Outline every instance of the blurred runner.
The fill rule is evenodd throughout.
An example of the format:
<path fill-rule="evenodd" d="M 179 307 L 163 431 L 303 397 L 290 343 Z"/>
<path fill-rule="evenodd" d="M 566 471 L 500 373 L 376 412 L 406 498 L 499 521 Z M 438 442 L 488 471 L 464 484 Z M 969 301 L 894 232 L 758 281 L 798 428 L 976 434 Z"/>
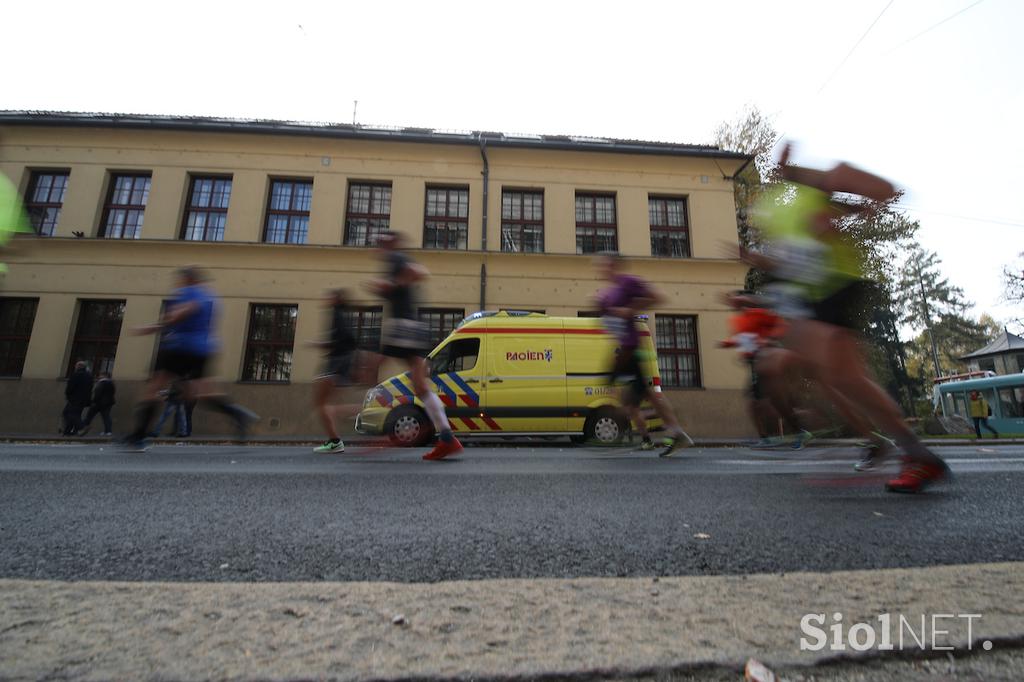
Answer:
<path fill-rule="evenodd" d="M 336 389 L 342 390 L 356 383 L 358 360 L 357 340 L 349 326 L 348 311 L 348 293 L 343 289 L 332 289 L 327 292 L 324 301 L 325 307 L 329 308 L 330 320 L 328 340 L 308 344 L 326 350 L 324 371 L 314 380 L 314 407 L 328 435 L 327 440 L 312 451 L 319 453 L 344 452 L 345 447 L 335 427 L 335 418 L 339 412 L 349 413 L 357 411 L 359 406 L 347 404 L 340 406 L 331 405 L 330 400 Z"/>
<path fill-rule="evenodd" d="M 210 361 L 215 355 L 219 346 L 215 331 L 216 303 L 215 294 L 206 286 L 204 274 L 196 266 L 186 266 L 176 272 L 178 286 L 161 319 L 157 323 L 132 330 L 139 335 L 162 333 L 154 370 L 144 389 L 135 411 L 136 420 L 134 429 L 124 440 L 125 449 L 142 452 L 148 448 L 146 437 L 150 430 L 150 425 L 160 406 L 159 393 L 176 379 L 180 380 L 185 400 L 193 399 L 226 415 L 234 421 L 240 441 L 246 439 L 248 426 L 260 418 L 254 413 L 230 401 L 226 395 L 214 389 L 206 376 Z"/>
<path fill-rule="evenodd" d="M 750 380 L 747 391 L 749 413 L 760 439 L 751 447 L 760 448 L 770 448 L 781 444 L 779 440 L 771 437 L 773 426 L 782 418 L 763 389 L 762 373 L 765 356 L 770 356 L 773 351 L 786 352 L 778 348 L 778 341 L 784 331 L 784 322 L 781 318 L 753 297 L 752 292 L 738 291 L 726 296 L 726 302 L 737 311 L 728 321 L 732 336 L 720 343 L 720 347 L 737 349 L 742 359 L 749 366 Z M 757 371 L 760 357 L 762 366 L 761 372 Z M 802 447 L 803 441 L 798 436 L 798 442 Z"/>
<path fill-rule="evenodd" d="M 386 276 L 367 283 L 369 290 L 388 301 L 389 316 L 383 325 L 381 355 L 405 362 L 408 369 L 415 394 L 422 402 L 425 410 L 439 436 L 438 444 L 422 458 L 428 460 L 438 460 L 462 451 L 463 447 L 453 433 L 440 398 L 427 386 L 428 365 L 425 358 L 430 349 L 428 331 L 425 324 L 417 318 L 415 303 L 415 285 L 429 276 L 428 270 L 414 262 L 400 250 L 400 238 L 399 233 L 388 231 L 380 234 L 378 240 L 379 254 L 386 267 Z"/>
<path fill-rule="evenodd" d="M 29 233 L 33 232 L 16 187 L 10 182 L 6 175 L 0 172 L 0 277 L 8 271 L 3 255 L 9 250 L 9 244 L 15 233 Z"/>
<path fill-rule="evenodd" d="M 664 297 L 641 278 L 621 272 L 623 259 L 617 254 L 607 253 L 598 256 L 595 261 L 599 274 L 611 285 L 597 294 L 596 301 L 605 327 L 614 336 L 619 348 L 611 369 L 611 380 L 613 384 L 621 377 L 628 382 L 622 390 L 620 401 L 642 436 L 641 449 L 648 450 L 654 447 L 647 431 L 646 421 L 640 409 L 643 399 L 649 400 L 662 420 L 668 433 L 659 456 L 668 457 L 681 446 L 693 446 L 693 440 L 682 428 L 661 392 L 656 391 L 643 372 L 639 332 L 636 325 L 636 317 L 648 309 L 664 301 Z"/>
<path fill-rule="evenodd" d="M 842 163 L 825 172 L 789 165 L 790 145 L 785 146 L 780 161 L 785 184 L 762 199 L 759 223 L 774 248 L 770 256 L 743 252 L 743 256 L 785 283 L 778 290 L 788 314 L 789 328 L 783 343 L 798 355 L 809 377 L 849 401 L 851 407 L 893 437 L 906 454 L 899 475 L 888 482 L 885 488 L 892 492 L 917 492 L 950 476 L 945 462 L 923 445 L 905 422 L 898 404 L 874 381 L 858 347 L 858 313 L 864 302 L 866 284 L 861 275 L 860 254 L 845 238 L 835 221 L 845 213 L 863 207 L 832 202 L 833 193 L 853 194 L 874 201 L 884 201 L 896 196 L 895 187 L 881 178 Z"/>

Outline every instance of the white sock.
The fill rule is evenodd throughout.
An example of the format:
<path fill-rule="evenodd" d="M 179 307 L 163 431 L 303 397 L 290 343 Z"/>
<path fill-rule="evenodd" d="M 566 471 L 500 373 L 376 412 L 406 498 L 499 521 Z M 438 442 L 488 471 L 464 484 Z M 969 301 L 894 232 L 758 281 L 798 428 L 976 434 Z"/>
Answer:
<path fill-rule="evenodd" d="M 426 411 L 438 433 L 450 430 L 443 403 L 436 394 L 429 392 L 425 396 L 421 396 Z"/>

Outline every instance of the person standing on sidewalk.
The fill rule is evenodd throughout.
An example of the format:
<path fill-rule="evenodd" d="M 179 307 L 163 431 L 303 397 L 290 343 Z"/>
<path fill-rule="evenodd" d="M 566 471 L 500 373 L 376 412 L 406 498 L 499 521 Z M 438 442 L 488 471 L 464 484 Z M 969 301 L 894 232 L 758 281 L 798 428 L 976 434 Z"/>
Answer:
<path fill-rule="evenodd" d="M 335 426 L 335 418 L 342 409 L 345 413 L 358 411 L 358 403 L 335 407 L 329 402 L 336 389 L 342 390 L 353 385 L 358 356 L 356 338 L 349 326 L 347 292 L 342 289 L 331 289 L 325 296 L 324 305 L 329 309 L 330 321 L 328 340 L 307 344 L 327 351 L 324 370 L 314 381 L 314 407 L 324 427 L 329 439 L 313 450 L 317 453 L 344 452 L 344 445 Z"/>
<path fill-rule="evenodd" d="M 693 446 L 693 441 L 681 427 L 674 413 L 663 396 L 644 374 L 640 347 L 640 334 L 636 324 L 636 317 L 665 299 L 642 278 L 622 272 L 622 258 L 616 252 L 598 255 L 595 262 L 600 275 L 611 285 L 597 294 L 596 299 L 605 327 L 614 337 L 618 345 L 618 351 L 613 361 L 610 380 L 613 384 L 620 377 L 625 378 L 628 384 L 623 388 L 620 401 L 642 436 L 641 449 L 649 450 L 654 447 L 646 429 L 646 421 L 640 409 L 643 399 L 649 400 L 662 420 L 668 433 L 659 456 L 666 457 L 683 445 Z"/>
<path fill-rule="evenodd" d="M 988 403 L 982 394 L 978 390 L 970 391 L 969 400 L 969 407 L 970 415 L 972 419 L 977 438 L 982 439 L 981 426 L 993 434 L 994 438 L 999 438 L 998 432 L 988 424 L 988 418 L 991 412 Z"/>
<path fill-rule="evenodd" d="M 462 451 L 463 447 L 453 433 L 447 418 L 444 405 L 439 398 L 428 386 L 428 366 L 425 358 L 429 350 L 429 335 L 425 324 L 417 318 L 415 303 L 415 285 L 429 276 L 429 272 L 402 252 L 399 233 L 388 231 L 380 234 L 378 241 L 379 255 L 386 268 L 384 277 L 367 282 L 368 289 L 388 302 L 389 314 L 382 331 L 381 355 L 405 362 L 408 369 L 415 394 L 419 398 L 439 437 L 437 445 L 422 458 L 428 460 L 439 460 Z"/>
<path fill-rule="evenodd" d="M 175 380 L 181 381 L 186 400 L 194 399 L 232 419 L 237 429 L 239 440 L 244 441 L 250 424 L 258 420 L 258 416 L 233 402 L 223 393 L 214 389 L 207 377 L 210 362 L 219 348 L 215 331 L 216 297 L 206 284 L 206 277 L 197 266 L 185 266 L 176 272 L 178 286 L 165 312 L 157 323 L 136 329 L 134 333 L 140 335 L 162 333 L 154 370 L 136 406 L 136 417 L 134 429 L 125 439 L 124 444 L 127 450 L 142 452 L 148 448 L 146 437 L 160 404 L 159 393 Z"/>
<path fill-rule="evenodd" d="M 78 435 L 85 435 L 91 427 L 91 423 L 97 413 L 101 416 L 105 430 L 100 435 L 107 436 L 112 435 L 112 427 L 111 410 L 116 402 L 115 397 L 116 389 L 113 381 L 109 374 L 100 372 L 98 380 L 93 388 L 92 401 Z"/>
<path fill-rule="evenodd" d="M 63 411 L 64 426 L 63 435 L 68 436 L 78 434 L 83 425 L 82 420 L 82 413 L 90 404 L 92 399 L 93 377 L 89 371 L 85 362 L 80 360 L 76 362 L 74 371 L 67 381 L 65 389 L 66 404 Z"/>

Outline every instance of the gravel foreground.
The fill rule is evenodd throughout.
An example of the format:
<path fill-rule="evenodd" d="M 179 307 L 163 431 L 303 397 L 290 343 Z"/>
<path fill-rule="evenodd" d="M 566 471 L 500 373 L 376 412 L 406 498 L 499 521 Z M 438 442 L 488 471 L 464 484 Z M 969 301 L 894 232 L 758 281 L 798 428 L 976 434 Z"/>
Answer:
<path fill-rule="evenodd" d="M 744 576 L 614 579 L 460 581 L 428 584 L 368 583 L 147 583 L 0 580 L 0 679 L 272 680 L 539 679 L 736 680 L 747 658 L 758 658 L 788 680 L 1023 679 L 1024 668 L 1024 563 L 1004 563 L 889 570 Z M 800 651 L 801 617 L 815 613 L 842 612 L 845 623 L 875 622 L 879 613 L 901 614 L 913 622 L 923 614 L 978 614 L 969 634 L 963 618 L 946 619 L 934 642 L 956 646 L 951 663 L 946 653 L 927 652 L 927 660 L 907 660 L 908 651 L 895 660 L 830 663 L 836 652 Z"/>

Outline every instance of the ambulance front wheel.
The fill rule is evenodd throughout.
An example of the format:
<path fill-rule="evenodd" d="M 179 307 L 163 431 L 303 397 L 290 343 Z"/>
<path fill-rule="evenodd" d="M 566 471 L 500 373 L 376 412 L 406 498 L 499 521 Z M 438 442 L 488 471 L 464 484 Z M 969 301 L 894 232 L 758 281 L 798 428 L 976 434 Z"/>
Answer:
<path fill-rule="evenodd" d="M 392 443 L 399 446 L 411 447 L 424 445 L 432 434 L 433 428 L 425 412 L 417 406 L 406 405 L 397 408 L 390 413 L 385 423 L 384 432 Z"/>
<path fill-rule="evenodd" d="M 627 429 L 627 423 L 621 411 L 611 407 L 602 407 L 595 411 L 588 419 L 584 427 L 584 435 L 587 441 L 603 444 L 616 444 L 622 441 Z"/>

